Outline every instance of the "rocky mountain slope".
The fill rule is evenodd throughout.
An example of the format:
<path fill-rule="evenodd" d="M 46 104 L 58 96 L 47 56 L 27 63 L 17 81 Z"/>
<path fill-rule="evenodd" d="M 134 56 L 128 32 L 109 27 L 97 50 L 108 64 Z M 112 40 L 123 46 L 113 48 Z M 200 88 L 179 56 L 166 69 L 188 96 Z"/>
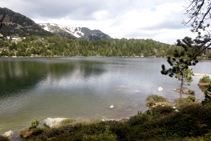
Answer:
<path fill-rule="evenodd" d="M 53 35 L 53 34 L 49 32 L 44 30 L 37 24 L 34 21 L 27 17 L 19 13 L 17 13 L 9 9 L 5 8 L 0 8 L 0 18 L 5 14 L 6 16 L 4 20 L 5 26 L 2 27 L 0 31 L 0 33 L 4 35 L 17 36 L 23 36 L 34 35 L 45 36 L 49 36 Z"/>
<path fill-rule="evenodd" d="M 89 41 L 95 40 L 106 39 L 110 39 L 112 38 L 99 30 L 91 30 L 85 27 L 72 27 L 64 26 L 56 24 L 48 23 L 40 23 L 39 25 L 45 30 L 50 32 L 58 36 L 66 37 L 71 38 L 73 38 L 85 40 L 91 40 Z"/>
<path fill-rule="evenodd" d="M 92 41 L 95 40 L 107 39 L 111 39 L 112 38 L 99 30 L 91 30 L 87 28 L 83 27 L 71 27 L 63 26 L 56 24 L 45 23 L 39 24 L 35 23 L 34 21 L 27 17 L 19 13 L 13 11 L 9 9 L 0 7 L 0 19 L 2 18 L 5 13 L 6 16 L 4 20 L 5 26 L 1 27 L 0 34 L 2 34 L 5 36 L 28 36 L 32 35 L 45 36 L 58 36 L 76 39 Z"/>

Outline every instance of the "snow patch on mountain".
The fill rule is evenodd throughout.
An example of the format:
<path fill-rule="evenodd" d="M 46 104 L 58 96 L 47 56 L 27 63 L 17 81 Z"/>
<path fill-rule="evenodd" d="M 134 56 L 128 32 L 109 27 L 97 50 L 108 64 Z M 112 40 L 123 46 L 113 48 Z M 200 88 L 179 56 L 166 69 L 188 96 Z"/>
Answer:
<path fill-rule="evenodd" d="M 81 30 L 81 28 L 77 27 L 61 27 L 63 30 L 69 33 L 78 38 L 79 38 L 85 35 Z"/>
<path fill-rule="evenodd" d="M 55 32 L 59 32 L 61 31 L 66 32 L 72 35 L 77 38 L 80 38 L 84 36 L 86 34 L 81 31 L 82 28 L 78 27 L 69 27 L 65 26 L 52 23 L 39 23 L 40 26 L 45 30 L 53 33 Z"/>

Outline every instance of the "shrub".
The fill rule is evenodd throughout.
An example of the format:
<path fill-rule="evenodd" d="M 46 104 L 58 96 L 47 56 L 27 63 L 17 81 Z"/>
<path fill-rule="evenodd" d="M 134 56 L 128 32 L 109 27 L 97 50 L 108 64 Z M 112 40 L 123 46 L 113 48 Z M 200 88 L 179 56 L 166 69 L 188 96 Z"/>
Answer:
<path fill-rule="evenodd" d="M 32 134 L 33 135 L 38 135 L 42 133 L 44 129 L 40 128 L 34 128 Z"/>
<path fill-rule="evenodd" d="M 98 135 L 84 135 L 82 141 L 93 140 L 99 141 L 97 140 L 102 141 L 100 140 L 105 141 L 117 141 L 117 136 L 114 134 L 112 134 L 109 128 L 109 126 L 106 126 L 105 132 Z"/>
<path fill-rule="evenodd" d="M 36 118 L 31 122 L 31 127 L 30 125 L 29 129 L 37 128 L 38 124 L 39 126 L 39 122 Z"/>
<path fill-rule="evenodd" d="M 76 120 L 74 119 L 64 119 L 61 123 L 64 125 L 70 124 L 76 122 Z"/>
<path fill-rule="evenodd" d="M 162 96 L 161 96 L 154 94 L 152 95 L 151 95 L 147 97 L 147 101 L 153 101 L 158 102 L 162 102 L 169 101 L 167 99 Z"/>
<path fill-rule="evenodd" d="M 179 98 L 174 100 L 175 104 L 175 106 L 179 109 L 181 109 L 187 106 L 192 104 L 192 103 L 196 102 L 196 98 L 192 96 L 188 96 L 187 98 Z"/>
<path fill-rule="evenodd" d="M 149 96 L 148 96 L 146 100 L 147 100 L 146 105 L 146 106 L 151 107 L 153 107 L 156 103 L 161 102 L 167 102 L 169 101 L 165 98 L 161 96 L 154 94 Z"/>
<path fill-rule="evenodd" d="M 205 76 L 207 75 L 203 76 L 203 78 L 201 78 L 199 82 L 202 83 L 209 83 L 210 81 L 210 80 L 209 76 Z"/>
<path fill-rule="evenodd" d="M 154 108 L 153 107 L 152 112 L 155 114 L 162 114 L 163 115 L 164 114 L 165 115 L 170 113 L 175 110 L 174 109 L 172 106 L 158 106 Z"/>
<path fill-rule="evenodd" d="M 193 96 L 188 96 L 186 99 L 191 101 L 194 102 L 196 101 L 196 98 Z"/>
<path fill-rule="evenodd" d="M 205 96 L 205 98 L 202 102 L 202 105 L 207 107 L 211 107 L 211 85 L 209 85 L 207 90 L 204 92 Z"/>
<path fill-rule="evenodd" d="M 188 93 L 191 95 L 195 95 L 195 91 L 193 90 L 188 89 Z"/>
<path fill-rule="evenodd" d="M 0 135 L 0 141 L 8 141 L 10 140 L 6 137 Z"/>
<path fill-rule="evenodd" d="M 132 117 L 128 120 L 128 124 L 131 126 L 133 126 L 137 125 L 142 124 L 150 120 L 150 113 L 149 115 L 146 111 L 145 113 L 141 115 L 137 115 Z"/>

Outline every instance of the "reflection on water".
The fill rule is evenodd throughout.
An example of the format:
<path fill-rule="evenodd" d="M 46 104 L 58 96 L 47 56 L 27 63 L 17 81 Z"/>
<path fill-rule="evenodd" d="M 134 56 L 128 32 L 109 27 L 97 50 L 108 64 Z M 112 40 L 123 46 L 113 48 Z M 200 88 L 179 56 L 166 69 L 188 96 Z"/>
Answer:
<path fill-rule="evenodd" d="M 48 117 L 66 117 L 75 118 L 79 120 L 96 117 L 97 118 L 110 118 L 115 119 L 128 117 L 137 113 L 137 111 L 146 110 L 145 101 L 146 97 L 151 94 L 158 94 L 167 97 L 170 101 L 180 96 L 172 90 L 180 86 L 176 80 L 176 79 L 160 75 L 161 64 L 166 64 L 166 59 L 158 58 L 78 58 L 74 58 L 14 58 L 0 58 L 0 133 L 9 130 L 17 131 L 29 126 L 34 117 L 41 121 Z M 194 72 L 199 73 L 209 73 L 211 61 L 202 60 L 194 69 Z M 196 91 L 196 97 L 202 99 L 203 99 L 203 94 L 198 88 L 197 84 L 200 77 L 195 77 L 190 88 Z M 158 92 L 156 88 L 161 87 L 165 88 L 163 92 Z M 110 105 L 114 105 L 116 108 L 112 109 L 108 109 Z"/>

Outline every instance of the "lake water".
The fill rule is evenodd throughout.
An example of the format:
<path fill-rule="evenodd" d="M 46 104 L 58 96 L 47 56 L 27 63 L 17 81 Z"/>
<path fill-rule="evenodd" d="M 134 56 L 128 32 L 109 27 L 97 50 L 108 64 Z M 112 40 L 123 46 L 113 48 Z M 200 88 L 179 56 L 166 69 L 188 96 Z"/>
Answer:
<path fill-rule="evenodd" d="M 82 120 L 90 118 L 111 119 L 116 119 L 129 117 L 136 114 L 139 111 L 144 111 L 148 108 L 145 105 L 145 100 L 148 95 L 155 94 L 161 95 L 168 98 L 171 102 L 174 99 L 179 97 L 179 93 L 174 92 L 173 89 L 178 88 L 179 84 L 176 79 L 161 75 L 160 71 L 162 64 L 167 64 L 166 58 L 104 58 L 90 57 L 86 58 L 82 57 L 74 57 L 72 58 L 0 58 L 0 134 L 9 130 L 18 131 L 30 126 L 31 121 L 36 117 L 42 124 L 42 120 L 48 117 L 61 117 L 74 118 L 78 120 Z M 194 73 L 206 73 L 211 74 L 211 61 L 207 60 L 201 60 L 194 69 Z M 198 87 L 197 84 L 201 76 L 193 76 L 194 80 L 190 88 L 196 91 L 196 97 L 200 99 L 204 99 L 204 95 Z M 158 92 L 158 87 L 163 87 L 163 92 Z M 110 105 L 114 105 L 115 109 L 109 109 Z"/>

